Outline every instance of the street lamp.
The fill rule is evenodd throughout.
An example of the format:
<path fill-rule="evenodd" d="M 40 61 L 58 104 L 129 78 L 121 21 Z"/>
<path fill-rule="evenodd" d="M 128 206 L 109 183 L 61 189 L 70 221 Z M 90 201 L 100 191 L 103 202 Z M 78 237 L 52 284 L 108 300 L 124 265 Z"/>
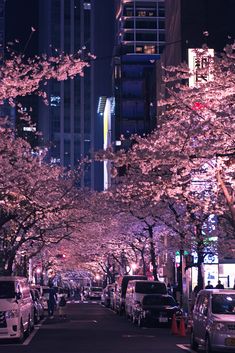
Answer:
<path fill-rule="evenodd" d="M 134 276 L 135 273 L 136 268 L 137 270 L 137 264 L 136 263 L 132 263 L 131 266 L 132 273 Z"/>

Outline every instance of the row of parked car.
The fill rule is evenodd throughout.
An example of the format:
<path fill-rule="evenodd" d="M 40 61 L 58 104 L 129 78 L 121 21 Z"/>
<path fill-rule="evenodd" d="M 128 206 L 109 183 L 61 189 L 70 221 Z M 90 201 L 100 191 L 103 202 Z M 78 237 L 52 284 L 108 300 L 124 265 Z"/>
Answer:
<path fill-rule="evenodd" d="M 27 279 L 23 277 L 15 277 L 0 277 L 0 339 L 17 339 L 18 341 L 22 341 L 26 335 L 30 333 L 33 329 L 35 324 L 37 324 L 44 316 L 45 311 L 47 308 L 47 301 L 49 298 L 49 286 L 29 285 Z M 64 293 L 65 289 L 61 288 L 57 288 L 58 300 L 60 295 Z"/>
<path fill-rule="evenodd" d="M 115 283 L 107 285 L 102 294 L 101 302 L 104 306 L 112 308 L 116 312 L 120 314 L 124 313 L 130 318 L 133 323 L 137 323 L 139 326 L 151 324 L 164 324 L 171 325 L 173 314 L 175 314 L 178 320 L 183 316 L 183 312 L 173 297 L 167 293 L 167 289 L 164 283 L 155 281 L 148 281 L 146 278 L 137 276 L 122 276 Z M 205 353 L 222 352 L 231 352 L 235 353 L 235 290 L 223 289 L 204 289 L 198 293 L 192 313 L 189 313 L 190 317 L 191 331 L 191 348 L 196 351 L 199 347 L 204 347 Z"/>
<path fill-rule="evenodd" d="M 178 304 L 172 296 L 168 294 L 165 283 L 158 281 L 148 281 L 146 276 L 134 275 L 133 276 L 127 275 L 119 277 L 114 284 L 109 284 L 103 291 L 101 302 L 104 306 L 109 307 L 119 314 L 125 313 L 128 318 L 134 323 L 138 323 L 138 326 L 147 325 L 154 325 L 158 324 L 171 325 L 172 318 L 174 313 L 178 319 L 183 315 L 183 313 Z"/>

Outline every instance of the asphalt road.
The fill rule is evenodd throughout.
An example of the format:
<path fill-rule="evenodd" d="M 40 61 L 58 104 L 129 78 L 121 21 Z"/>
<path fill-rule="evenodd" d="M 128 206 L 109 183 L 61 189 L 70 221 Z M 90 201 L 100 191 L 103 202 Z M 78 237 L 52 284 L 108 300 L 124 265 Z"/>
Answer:
<path fill-rule="evenodd" d="M 3 353 L 146 353 L 180 353 L 190 351 L 189 344 L 189 337 L 185 337 L 173 336 L 169 328 L 138 328 L 128 321 L 125 317 L 121 317 L 97 303 L 72 303 L 67 305 L 67 319 L 60 319 L 56 313 L 54 319 L 46 319 L 39 326 L 38 324 L 32 334 L 25 340 L 23 344 L 10 343 L 0 341 L 0 352 Z"/>

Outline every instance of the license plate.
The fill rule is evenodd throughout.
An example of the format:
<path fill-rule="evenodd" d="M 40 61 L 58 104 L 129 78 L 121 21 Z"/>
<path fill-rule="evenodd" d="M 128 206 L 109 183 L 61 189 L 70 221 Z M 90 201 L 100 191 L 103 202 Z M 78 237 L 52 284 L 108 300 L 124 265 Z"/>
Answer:
<path fill-rule="evenodd" d="M 225 343 L 227 346 L 235 346 L 235 338 L 226 338 Z"/>
<path fill-rule="evenodd" d="M 166 317 L 159 317 L 159 322 L 164 323 L 168 322 L 168 318 Z"/>

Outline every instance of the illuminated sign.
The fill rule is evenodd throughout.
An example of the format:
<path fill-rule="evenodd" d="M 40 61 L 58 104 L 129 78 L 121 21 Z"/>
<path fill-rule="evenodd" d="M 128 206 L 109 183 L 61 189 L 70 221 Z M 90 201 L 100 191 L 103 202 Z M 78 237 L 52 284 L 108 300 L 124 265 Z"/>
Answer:
<path fill-rule="evenodd" d="M 200 84 L 205 83 L 213 79 L 212 69 L 212 65 L 214 54 L 214 49 L 188 49 L 188 64 L 191 74 L 191 75 L 189 79 L 189 86 L 192 87 L 196 86 Z"/>
<path fill-rule="evenodd" d="M 103 114 L 103 149 L 106 150 L 111 144 L 111 125 L 112 105 L 112 98 L 107 98 L 105 104 Z M 107 190 L 111 185 L 111 175 L 110 168 L 111 170 L 111 165 L 110 161 L 104 161 L 104 190 Z"/>

